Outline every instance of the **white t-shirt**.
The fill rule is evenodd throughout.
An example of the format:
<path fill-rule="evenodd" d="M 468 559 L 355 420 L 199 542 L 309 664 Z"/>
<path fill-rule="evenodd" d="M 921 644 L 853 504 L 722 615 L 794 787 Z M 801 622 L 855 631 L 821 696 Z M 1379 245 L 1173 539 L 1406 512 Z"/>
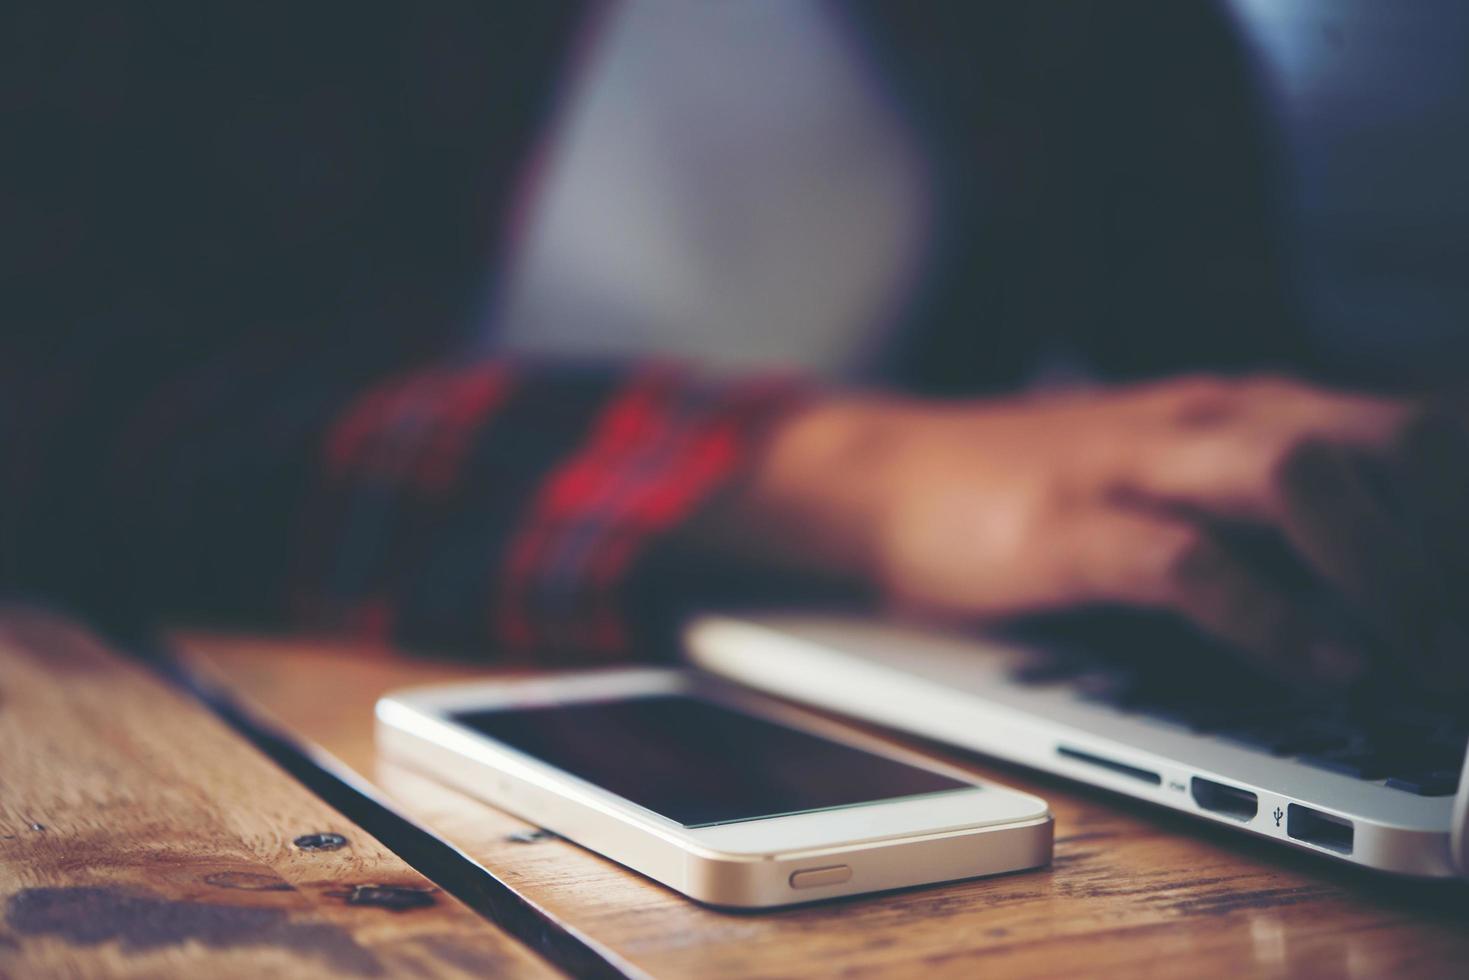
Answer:
<path fill-rule="evenodd" d="M 722 4 L 635 0 L 614 8 L 570 97 L 494 318 L 494 346 L 522 352 L 608 356 L 682 355 L 733 370 L 782 365 L 836 376 L 857 360 L 902 303 L 927 235 L 929 199 L 924 163 L 872 64 L 830 6 L 813 0 L 744 0 Z"/>

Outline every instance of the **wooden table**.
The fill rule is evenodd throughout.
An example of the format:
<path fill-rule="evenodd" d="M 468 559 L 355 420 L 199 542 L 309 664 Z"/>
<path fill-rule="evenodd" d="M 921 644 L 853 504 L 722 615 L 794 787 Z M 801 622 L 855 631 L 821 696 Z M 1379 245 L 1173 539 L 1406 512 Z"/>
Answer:
<path fill-rule="evenodd" d="M 0 977 L 84 976 L 191 977 L 555 976 L 545 961 L 414 871 L 389 849 L 283 772 L 200 704 L 114 652 L 82 629 L 49 614 L 13 609 L 0 611 Z"/>
<path fill-rule="evenodd" d="M 728 913 L 701 907 L 631 872 L 448 788 L 374 758 L 371 703 L 387 689 L 492 674 L 473 664 L 321 642 L 188 634 L 176 642 L 192 675 L 239 708 L 258 735 L 287 734 L 317 774 L 306 780 L 394 848 L 401 835 L 379 818 L 385 806 L 454 848 L 449 861 L 425 859 L 419 845 L 397 847 L 446 891 L 465 897 L 556 965 L 574 974 L 611 972 L 662 977 L 861 975 L 990 976 L 1462 976 L 1469 972 L 1469 889 L 1460 885 L 1397 881 L 1335 865 L 1104 793 L 926 745 L 956 765 L 1047 797 L 1057 818 L 1056 859 L 1051 869 L 766 913 Z M 536 969 L 502 933 L 441 924 L 421 911 L 379 914 L 397 936 L 387 946 L 414 951 L 414 966 L 432 975 L 444 965 L 415 953 L 422 940 L 401 933 L 417 918 L 422 930 L 451 930 L 457 943 L 480 942 L 517 968 Z M 63 935 L 22 933 L 12 924 L 0 936 L 0 975 L 7 955 L 89 957 L 106 948 L 112 967 L 136 954 L 113 939 L 80 948 Z M 302 897 L 302 922 L 342 910 L 340 883 L 289 876 L 270 864 Z M 279 809 L 264 798 L 243 819 L 257 832 L 245 836 L 271 860 L 307 861 L 265 830 L 279 821 Z M 77 870 L 49 859 L 21 884 L 65 879 Z M 149 879 L 150 855 L 129 850 L 128 882 Z M 14 896 L 13 841 L 0 841 L 7 864 L 0 891 Z M 190 804 L 213 811 L 227 805 L 212 794 Z M 438 893 L 443 914 L 464 914 L 443 891 Z M 6 717 L 9 681 L 0 683 L 0 724 Z M 382 959 L 386 973 L 412 972 L 397 960 Z M 349 935 L 374 936 L 369 924 L 347 927 Z M 179 793 L 151 771 L 158 793 Z M 253 899 L 281 900 L 282 892 L 250 893 Z M 317 956 L 311 966 L 336 966 Z"/>

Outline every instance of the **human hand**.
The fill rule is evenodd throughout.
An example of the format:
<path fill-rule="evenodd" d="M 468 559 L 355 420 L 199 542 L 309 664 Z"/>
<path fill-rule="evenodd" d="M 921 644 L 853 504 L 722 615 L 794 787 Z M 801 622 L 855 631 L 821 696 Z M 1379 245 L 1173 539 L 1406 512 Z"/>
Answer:
<path fill-rule="evenodd" d="M 1045 610 L 1116 602 L 1181 615 L 1278 676 L 1346 683 L 1362 675 L 1373 660 L 1391 660 L 1425 684 L 1469 686 L 1469 641 L 1462 602 L 1469 562 L 1469 439 L 1460 425 L 1409 402 L 1333 391 L 1278 377 L 1238 379 L 1192 378 L 1096 392 L 950 404 L 858 397 L 821 403 L 791 418 L 775 437 L 750 487 L 752 505 L 785 540 L 828 563 L 860 569 L 893 604 L 931 614 L 980 621 Z M 1269 561 L 1247 544 L 1264 538 L 1291 561 Z"/>

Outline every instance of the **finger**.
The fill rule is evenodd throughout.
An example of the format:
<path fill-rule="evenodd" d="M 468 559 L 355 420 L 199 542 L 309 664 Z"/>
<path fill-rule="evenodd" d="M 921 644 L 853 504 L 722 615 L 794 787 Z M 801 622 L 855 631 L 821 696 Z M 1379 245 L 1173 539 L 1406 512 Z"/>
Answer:
<path fill-rule="evenodd" d="M 1312 440 L 1297 447 L 1279 470 L 1278 483 L 1281 528 L 1289 542 L 1322 578 L 1340 591 L 1401 657 L 1422 649 L 1425 638 L 1436 626 L 1436 582 L 1424 551 L 1367 481 L 1360 461 L 1339 447 Z"/>
<path fill-rule="evenodd" d="M 1457 421 L 1437 414 L 1423 414 L 1406 425 L 1383 462 L 1384 480 L 1398 505 L 1399 516 L 1414 535 L 1414 540 L 1430 565 L 1433 617 L 1439 624 L 1412 659 L 1420 682 L 1459 691 L 1469 688 L 1469 594 L 1469 484 L 1469 436 Z"/>
<path fill-rule="evenodd" d="M 1100 514 L 1083 540 L 1090 553 L 1087 557 L 1097 601 L 1119 602 L 1167 610 L 1181 615 L 1271 675 L 1293 682 L 1318 681 L 1344 686 L 1359 678 L 1369 666 L 1366 652 L 1335 633 L 1313 610 L 1294 601 L 1289 591 L 1232 552 L 1230 548 L 1201 525 L 1160 515 L 1118 509 Z"/>
<path fill-rule="evenodd" d="M 1444 415 L 1425 413 L 1414 418 L 1404 427 L 1389 460 L 1406 507 L 1417 519 L 1424 541 L 1443 565 L 1443 571 L 1451 578 L 1469 573 L 1469 432 L 1459 422 Z"/>
<path fill-rule="evenodd" d="M 1133 416 L 1139 436 L 1123 448 L 1122 490 L 1138 499 L 1211 518 L 1273 524 L 1278 518 L 1277 473 L 1293 447 L 1306 440 L 1323 440 L 1349 447 L 1379 446 L 1388 441 L 1408 411 L 1404 403 L 1376 397 L 1331 391 L 1282 378 L 1257 378 L 1234 382 L 1197 379 L 1171 387 L 1161 386 L 1140 405 L 1154 414 Z"/>

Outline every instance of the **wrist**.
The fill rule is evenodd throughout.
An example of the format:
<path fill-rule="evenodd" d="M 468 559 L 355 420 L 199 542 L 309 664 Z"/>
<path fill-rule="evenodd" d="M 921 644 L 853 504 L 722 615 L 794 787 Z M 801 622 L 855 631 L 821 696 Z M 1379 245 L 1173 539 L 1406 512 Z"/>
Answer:
<path fill-rule="evenodd" d="M 916 403 L 889 397 L 839 395 L 809 403 L 785 417 L 772 429 L 741 494 L 740 506 L 757 532 L 817 567 L 861 575 L 877 565 L 878 531 L 887 501 L 892 495 L 906 420 L 918 412 Z"/>

